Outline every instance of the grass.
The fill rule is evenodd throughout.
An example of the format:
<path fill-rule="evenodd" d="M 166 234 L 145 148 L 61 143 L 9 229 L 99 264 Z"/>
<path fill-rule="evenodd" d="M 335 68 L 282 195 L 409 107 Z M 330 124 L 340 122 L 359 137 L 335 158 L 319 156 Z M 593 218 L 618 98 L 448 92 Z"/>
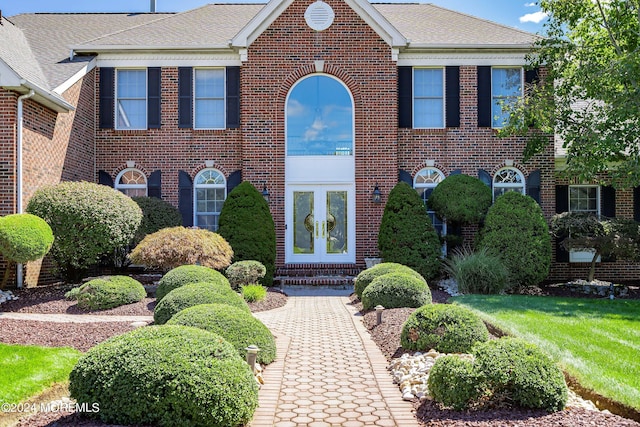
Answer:
<path fill-rule="evenodd" d="M 53 348 L 33 346 L 11 345 L 0 343 L 0 399 L 0 403 L 20 403 L 28 398 L 41 392 L 56 383 L 68 381 L 68 376 L 81 354 L 78 350 L 70 348 Z"/>
<path fill-rule="evenodd" d="M 582 386 L 610 399 L 636 409 L 640 409 L 640 300 L 585 299 L 505 295 L 467 295 L 451 299 L 456 303 L 473 309 L 487 322 L 512 335 L 517 336 L 538 345 L 558 360 L 564 370 L 579 381 Z"/>

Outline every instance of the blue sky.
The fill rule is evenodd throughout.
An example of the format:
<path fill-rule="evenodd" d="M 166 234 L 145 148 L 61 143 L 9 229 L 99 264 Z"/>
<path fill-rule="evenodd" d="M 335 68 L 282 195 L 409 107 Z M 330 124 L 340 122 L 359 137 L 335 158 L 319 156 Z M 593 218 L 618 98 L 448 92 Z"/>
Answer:
<path fill-rule="evenodd" d="M 447 8 L 504 24 L 534 33 L 541 30 L 543 21 L 538 21 L 540 10 L 535 4 L 535 0 L 494 0 L 490 1 L 466 0 L 430 0 L 429 2 Z M 21 13 L 42 12 L 141 12 L 149 10 L 150 0 L 0 0 L 0 9 L 5 17 Z M 160 12 L 177 12 L 195 8 L 208 3 L 223 2 L 223 0 L 156 0 L 156 10 Z M 241 0 L 245 2 L 255 2 L 262 3 L 265 1 L 247 0 Z"/>

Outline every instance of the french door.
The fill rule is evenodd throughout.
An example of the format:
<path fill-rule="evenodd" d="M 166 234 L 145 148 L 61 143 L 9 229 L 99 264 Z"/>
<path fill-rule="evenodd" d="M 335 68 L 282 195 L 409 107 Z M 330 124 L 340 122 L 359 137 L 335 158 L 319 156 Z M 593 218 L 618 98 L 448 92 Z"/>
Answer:
<path fill-rule="evenodd" d="M 286 236 L 286 263 L 355 263 L 355 228 L 354 219 L 355 215 L 353 191 L 353 187 L 349 185 L 290 185 L 287 191 Z"/>

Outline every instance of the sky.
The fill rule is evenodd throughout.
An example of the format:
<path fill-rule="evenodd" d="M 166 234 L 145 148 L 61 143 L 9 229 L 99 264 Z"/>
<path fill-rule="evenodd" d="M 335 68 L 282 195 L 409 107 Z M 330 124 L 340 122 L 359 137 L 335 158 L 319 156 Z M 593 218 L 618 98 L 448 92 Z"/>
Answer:
<path fill-rule="evenodd" d="M 534 33 L 541 31 L 544 20 L 544 16 L 534 0 L 493 0 L 489 1 L 475 0 L 430 0 L 426 2 L 475 16 Z M 22 13 L 45 12 L 144 12 L 149 11 L 150 0 L 0 0 L 0 9 L 3 16 L 10 16 Z M 234 2 L 227 0 L 156 0 L 156 12 L 178 12 L 195 8 L 210 3 Z M 242 0 L 243 3 L 264 3 L 264 0 Z M 408 2 L 413 0 L 404 0 Z"/>

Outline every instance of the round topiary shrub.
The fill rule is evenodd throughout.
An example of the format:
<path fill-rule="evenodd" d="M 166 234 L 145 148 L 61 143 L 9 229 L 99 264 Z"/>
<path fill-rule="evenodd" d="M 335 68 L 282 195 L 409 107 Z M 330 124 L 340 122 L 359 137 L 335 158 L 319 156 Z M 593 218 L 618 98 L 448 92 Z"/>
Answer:
<path fill-rule="evenodd" d="M 167 322 L 175 314 L 187 308 L 202 304 L 213 304 L 217 303 L 230 305 L 250 313 L 250 309 L 242 297 L 231 289 L 228 285 L 217 283 L 202 282 L 198 283 L 187 284 L 171 291 L 157 304 L 154 310 L 154 322 L 159 325 Z"/>
<path fill-rule="evenodd" d="M 78 301 L 78 306 L 84 309 L 93 310 L 98 310 L 107 309 L 133 303 L 140 301 L 146 297 L 146 291 L 142 284 L 133 278 L 126 276 L 108 276 L 91 280 L 79 287 L 76 291 L 72 290 L 66 294 L 68 299 L 74 299 Z"/>
<path fill-rule="evenodd" d="M 480 400 L 484 392 L 483 388 L 484 382 L 483 376 L 477 369 L 474 362 L 468 359 L 460 357 L 456 355 L 446 355 L 448 356 L 439 357 L 429 372 L 428 383 L 429 392 L 434 399 L 445 406 L 451 407 L 455 410 L 463 410 L 468 408 Z"/>
<path fill-rule="evenodd" d="M 127 196 L 110 187 L 86 182 L 64 182 L 55 186 L 42 188 L 36 191 L 27 206 L 27 211 L 44 219 L 51 227 L 55 238 L 51 251 L 52 258 L 58 272 L 68 281 L 78 280 L 88 268 L 98 263 L 101 258 L 111 253 L 117 248 L 125 246 L 130 242 L 139 226 L 142 218 L 142 212 L 136 203 Z"/>
<path fill-rule="evenodd" d="M 250 345 L 257 345 L 260 350 L 257 356 L 257 361 L 262 364 L 269 364 L 276 358 L 276 349 L 274 337 L 269 330 L 261 321 L 245 310 L 224 304 L 203 304 L 184 309 L 176 314 L 168 321 L 166 325 L 181 325 L 197 327 L 219 335 L 233 345 L 241 357 L 245 358 L 247 352 L 246 348 Z"/>
<path fill-rule="evenodd" d="M 195 328 L 174 325 L 144 327 L 110 339 L 92 348 L 82 356 L 70 374 L 69 393 L 79 404 L 91 409 L 98 405 L 99 411 L 83 413 L 88 417 L 97 418 L 106 423 L 129 425 L 190 426 L 233 426 L 244 425 L 250 421 L 258 404 L 258 389 L 253 374 L 246 362 L 241 359 L 231 344 L 215 334 Z"/>
<path fill-rule="evenodd" d="M 225 273 L 233 289 L 237 289 L 243 285 L 254 284 L 258 283 L 266 275 L 266 269 L 264 265 L 258 261 L 250 260 L 241 261 L 235 262 L 228 267 Z"/>
<path fill-rule="evenodd" d="M 444 269 L 456 282 L 461 293 L 484 294 L 497 294 L 502 292 L 507 288 L 508 280 L 508 272 L 501 259 L 494 255 L 489 254 L 484 247 L 474 252 L 468 249 L 457 249 L 453 251 L 450 258 L 445 260 L 444 265 Z"/>
<path fill-rule="evenodd" d="M 423 201 L 415 190 L 402 181 L 396 185 L 390 192 L 384 211 L 378 236 L 378 247 L 382 258 L 387 262 L 395 262 L 404 264 L 412 268 L 428 280 L 435 278 L 438 274 L 440 269 L 441 243 L 428 215 Z"/>
<path fill-rule="evenodd" d="M 155 197 L 146 197 L 136 196 L 132 198 L 141 209 L 143 215 L 141 223 L 136 232 L 134 238 L 134 245 L 137 245 L 146 235 L 154 233 L 162 229 L 171 227 L 182 226 L 182 217 L 178 209 L 170 203 L 159 198 Z"/>
<path fill-rule="evenodd" d="M 416 308 L 431 303 L 432 299 L 430 290 L 424 279 L 420 278 L 401 272 L 393 272 L 375 278 L 367 288 L 362 292 L 362 301 L 364 310 L 373 309 L 376 305 L 381 305 L 386 308 L 392 308 L 411 307 Z"/>
<path fill-rule="evenodd" d="M 501 258 L 509 273 L 509 282 L 511 287 L 523 287 L 540 284 L 548 275 L 551 262 L 551 238 L 548 226 L 540 207 L 535 200 L 512 190 L 497 198 L 487 215 L 484 227 L 480 236 L 478 247 L 487 249 L 487 252 Z"/>
<path fill-rule="evenodd" d="M 275 271 L 276 249 L 275 225 L 267 202 L 259 191 L 250 182 L 246 181 L 238 185 L 229 193 L 220 213 L 218 232 L 229 242 L 233 249 L 235 261 L 256 260 L 263 264 L 267 268 L 261 283 L 267 286 L 272 286 Z"/>
<path fill-rule="evenodd" d="M 474 343 L 487 341 L 489 336 L 487 328 L 480 318 L 470 310 L 463 307 L 451 304 L 430 304 L 421 307 L 411 314 L 403 326 L 401 337 L 401 344 L 404 349 L 425 351 L 423 350 L 435 349 L 440 352 L 449 353 L 468 353 Z"/>
<path fill-rule="evenodd" d="M 133 263 L 144 265 L 148 268 L 167 270 L 183 265 L 193 265 L 197 264 L 216 269 L 223 269 L 230 265 L 234 253 L 231 247 L 222 236 L 205 229 L 178 227 L 166 228 L 146 236 L 134 249 L 129 256 Z"/>
<path fill-rule="evenodd" d="M 482 221 L 492 203 L 492 193 L 489 187 L 477 178 L 461 174 L 455 174 L 447 177 L 438 184 L 431 194 L 427 202 L 428 206 L 435 211 L 439 218 L 445 219 L 450 222 L 462 224 L 467 224 L 478 223 Z"/>
<path fill-rule="evenodd" d="M 378 277 L 393 272 L 401 272 L 415 277 L 422 280 L 426 285 L 426 280 L 417 272 L 411 268 L 398 263 L 386 262 L 375 265 L 360 272 L 355 279 L 354 286 L 354 291 L 358 297 L 361 299 L 363 291 L 368 287 L 373 280 Z"/>
<path fill-rule="evenodd" d="M 565 407 L 568 395 L 567 387 L 561 370 L 548 355 L 544 353 L 536 346 L 519 339 L 511 338 L 502 338 L 498 340 L 475 344 L 472 351 L 475 356 L 475 362 L 480 373 L 486 378 L 487 386 L 495 396 L 506 398 L 523 407 L 537 409 L 544 409 L 550 412 L 561 410 Z"/>
<path fill-rule="evenodd" d="M 171 270 L 164 275 L 160 280 L 155 294 L 157 302 L 160 302 L 164 296 L 174 289 L 189 283 L 205 282 L 225 284 L 229 287 L 229 282 L 220 272 L 208 267 L 196 265 L 182 265 Z"/>

